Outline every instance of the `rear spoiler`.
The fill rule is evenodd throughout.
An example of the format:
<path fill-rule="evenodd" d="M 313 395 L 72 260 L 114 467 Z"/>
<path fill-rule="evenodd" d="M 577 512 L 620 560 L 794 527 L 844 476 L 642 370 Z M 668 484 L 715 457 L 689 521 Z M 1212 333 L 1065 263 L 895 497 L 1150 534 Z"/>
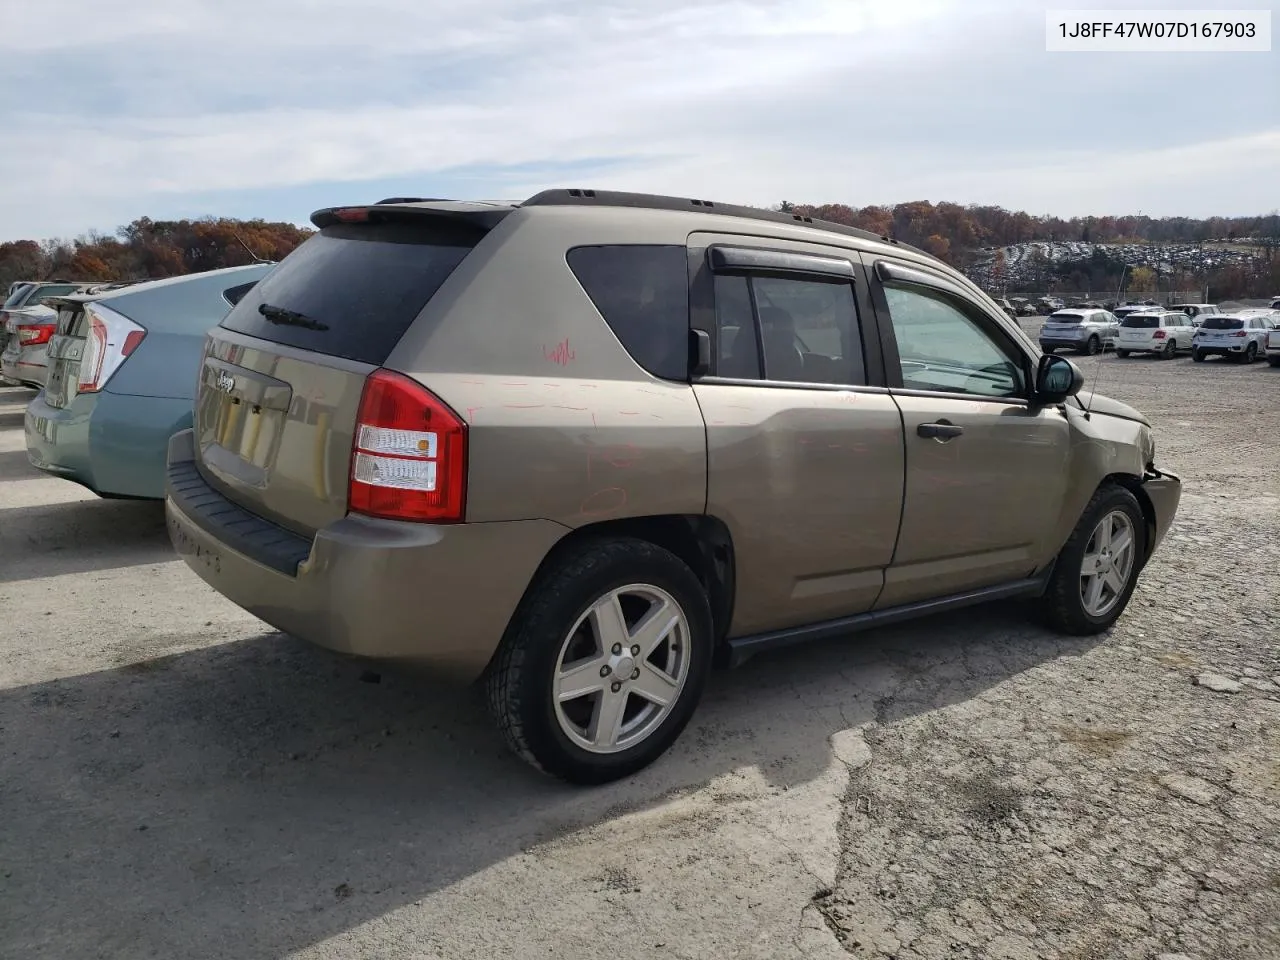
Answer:
<path fill-rule="evenodd" d="M 325 208 L 315 211 L 309 219 L 318 228 L 347 223 L 371 223 L 412 222 L 430 218 L 441 219 L 486 230 L 492 229 L 516 208 L 511 205 L 441 200 L 420 201 L 410 198 L 392 198 L 377 203 Z"/>

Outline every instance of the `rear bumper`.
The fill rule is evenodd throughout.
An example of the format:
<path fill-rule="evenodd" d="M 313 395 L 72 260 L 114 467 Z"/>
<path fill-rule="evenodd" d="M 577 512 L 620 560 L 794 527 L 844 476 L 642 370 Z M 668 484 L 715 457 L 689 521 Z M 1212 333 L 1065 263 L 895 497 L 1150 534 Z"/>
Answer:
<path fill-rule="evenodd" d="M 10 380 L 39 388 L 44 387 L 47 377 L 47 364 L 42 362 L 32 362 L 32 359 L 19 354 L 7 352 L 0 359 L 0 375 Z"/>
<path fill-rule="evenodd" d="M 66 409 L 49 406 L 42 392 L 29 404 L 24 422 L 28 457 L 34 467 L 81 484 L 101 495 L 162 500 L 165 494 L 165 462 L 169 436 L 191 425 L 191 401 L 185 399 L 141 397 L 106 392 L 79 395 Z"/>
<path fill-rule="evenodd" d="M 1249 341 L 1243 341 L 1239 344 L 1226 345 L 1222 344 L 1218 344 L 1208 345 L 1193 341 L 1193 348 L 1206 355 L 1219 355 L 1242 354 L 1246 351 Z"/>
<path fill-rule="evenodd" d="M 1143 489 L 1150 500 L 1155 514 L 1155 532 L 1148 553 L 1152 555 L 1164 538 L 1173 524 L 1180 501 L 1182 486 L 1180 478 L 1165 471 L 1149 468 L 1143 483 Z"/>
<path fill-rule="evenodd" d="M 488 664 L 524 592 L 547 553 L 569 529 L 546 520 L 440 525 L 390 521 L 349 515 L 305 539 L 243 509 L 206 483 L 195 466 L 192 430 L 177 433 L 169 443 L 165 513 L 172 542 L 187 564 L 218 592 L 276 628 L 326 648 L 367 657 L 415 662 L 446 678 L 465 683 L 476 679 Z"/>

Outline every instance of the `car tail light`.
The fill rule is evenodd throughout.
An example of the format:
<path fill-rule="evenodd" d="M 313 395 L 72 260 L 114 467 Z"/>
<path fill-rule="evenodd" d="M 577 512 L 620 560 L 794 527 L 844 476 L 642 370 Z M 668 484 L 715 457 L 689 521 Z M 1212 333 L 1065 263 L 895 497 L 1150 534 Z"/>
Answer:
<path fill-rule="evenodd" d="M 1165 339 L 1167 335 L 1166 331 L 1162 329 L 1156 329 L 1152 335 L 1154 339 Z"/>
<path fill-rule="evenodd" d="M 30 325 L 18 325 L 15 330 L 22 346 L 34 346 L 48 343 L 54 333 L 56 326 L 48 324 L 34 324 Z"/>
<path fill-rule="evenodd" d="M 100 391 L 130 355 L 135 351 L 146 335 L 145 329 L 122 315 L 100 304 L 90 303 L 84 309 L 90 324 L 80 365 L 77 393 L 87 393 Z"/>
<path fill-rule="evenodd" d="M 348 501 L 351 512 L 382 518 L 439 523 L 458 523 L 464 520 L 467 443 L 466 424 L 447 405 L 419 383 L 403 375 L 379 369 L 366 378 L 353 443 Z"/>
<path fill-rule="evenodd" d="M 1242 338 L 1248 335 L 1245 331 L 1241 330 L 1242 331 L 1235 331 L 1230 334 L 1233 337 L 1238 337 Z"/>

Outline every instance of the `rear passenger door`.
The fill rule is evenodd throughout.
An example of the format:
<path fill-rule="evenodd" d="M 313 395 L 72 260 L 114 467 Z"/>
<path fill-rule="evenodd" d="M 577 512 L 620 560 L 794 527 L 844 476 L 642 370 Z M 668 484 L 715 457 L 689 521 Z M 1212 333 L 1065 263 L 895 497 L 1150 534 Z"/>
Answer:
<path fill-rule="evenodd" d="M 890 607 L 1028 577 L 1059 549 L 1051 540 L 1064 508 L 1071 436 L 1064 411 L 1057 407 L 1032 407 L 1028 401 L 1033 381 L 1032 355 L 998 317 L 990 313 L 958 283 L 926 267 L 889 258 L 868 257 L 874 273 L 872 292 L 880 323 L 888 382 L 903 415 L 906 453 L 905 503 L 897 548 L 877 608 Z"/>
<path fill-rule="evenodd" d="M 856 252 L 835 247 L 732 235 L 694 234 L 689 239 L 691 275 L 691 327 L 705 347 L 705 361 L 692 370 L 694 389 L 706 423 L 708 456 L 707 511 L 727 523 L 735 545 L 736 597 L 731 637 L 839 618 L 871 609 L 880 593 L 897 535 L 902 499 L 904 461 L 901 417 L 884 384 L 878 338 L 864 336 L 864 324 L 871 315 L 866 278 Z"/>

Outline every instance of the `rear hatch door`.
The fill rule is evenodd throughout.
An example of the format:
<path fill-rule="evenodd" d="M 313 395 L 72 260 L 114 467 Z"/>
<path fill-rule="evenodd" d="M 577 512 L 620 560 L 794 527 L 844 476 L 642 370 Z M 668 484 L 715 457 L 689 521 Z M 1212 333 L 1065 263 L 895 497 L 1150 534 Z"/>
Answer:
<path fill-rule="evenodd" d="M 437 290 L 486 233 L 485 226 L 425 209 L 372 209 L 370 222 L 336 222 L 322 211 L 313 218 L 322 229 L 291 254 L 241 299 L 206 340 L 195 409 L 196 458 L 202 476 L 232 501 L 284 527 L 308 535 L 346 515 L 352 441 L 366 377 L 385 360 Z"/>
<path fill-rule="evenodd" d="M 57 311 L 57 330 L 48 343 L 48 374 L 45 390 L 45 403 L 52 408 L 61 409 L 68 407 L 75 399 L 78 387 L 80 364 L 84 353 L 88 321 L 83 305 L 93 298 L 65 297 L 49 301 L 48 305 Z"/>

